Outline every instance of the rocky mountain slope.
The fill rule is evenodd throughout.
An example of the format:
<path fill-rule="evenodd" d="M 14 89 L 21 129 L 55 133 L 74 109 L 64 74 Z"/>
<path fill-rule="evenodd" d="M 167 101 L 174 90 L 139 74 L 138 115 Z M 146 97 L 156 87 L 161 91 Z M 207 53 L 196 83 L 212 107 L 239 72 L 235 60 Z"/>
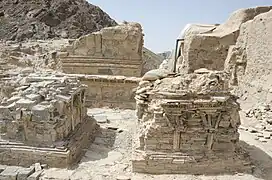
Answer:
<path fill-rule="evenodd" d="M 163 60 L 163 57 L 159 55 L 156 54 L 150 50 L 144 47 L 143 50 L 143 62 L 144 60 L 143 67 L 143 74 L 144 74 L 150 70 L 159 68 L 159 67 Z"/>
<path fill-rule="evenodd" d="M 156 54 L 160 56 L 164 59 L 166 59 L 170 57 L 172 51 L 165 51 L 161 53 L 158 53 Z"/>
<path fill-rule="evenodd" d="M 93 32 L 98 31 L 104 27 L 107 27 L 117 25 L 117 23 L 107 14 L 98 7 L 89 3 L 85 0 L 14 0 L 4 0 L 0 2 L 0 39 L 5 40 L 9 40 L 22 41 L 28 39 L 38 39 L 61 38 L 77 38 L 83 35 Z"/>

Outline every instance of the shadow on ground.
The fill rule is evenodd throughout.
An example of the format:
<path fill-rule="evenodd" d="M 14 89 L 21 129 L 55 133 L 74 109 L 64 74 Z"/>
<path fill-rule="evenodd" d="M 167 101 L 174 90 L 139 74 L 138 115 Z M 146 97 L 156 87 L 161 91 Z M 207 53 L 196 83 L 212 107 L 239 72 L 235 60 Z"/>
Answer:
<path fill-rule="evenodd" d="M 240 144 L 242 148 L 246 150 L 249 154 L 251 160 L 254 166 L 253 171 L 253 175 L 258 178 L 261 178 L 267 180 L 272 180 L 272 158 L 266 153 L 259 148 L 253 145 L 250 145 L 243 141 L 240 141 Z"/>
<path fill-rule="evenodd" d="M 110 129 L 102 127 L 100 127 L 100 128 L 95 139 L 95 140 L 88 149 L 89 150 L 86 150 L 85 154 L 82 159 L 81 162 L 98 161 L 96 160 L 104 159 L 108 157 L 108 153 L 111 151 L 115 141 L 117 131 L 114 129 Z"/>

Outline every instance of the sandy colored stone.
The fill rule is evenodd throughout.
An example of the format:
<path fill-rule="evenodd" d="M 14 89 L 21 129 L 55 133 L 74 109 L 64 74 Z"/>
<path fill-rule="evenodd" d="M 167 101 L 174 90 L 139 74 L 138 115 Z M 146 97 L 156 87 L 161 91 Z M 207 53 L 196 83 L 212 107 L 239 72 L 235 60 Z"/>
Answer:
<path fill-rule="evenodd" d="M 142 67 L 143 59 L 142 55 L 143 47 L 143 37 L 142 28 L 139 23 L 124 23 L 117 26 L 104 28 L 97 32 L 87 35 L 81 37 L 77 39 L 72 43 L 71 48 L 64 48 L 63 51 L 67 51 L 69 55 L 65 57 L 59 57 L 61 68 L 65 73 L 84 74 L 118 75 L 133 76 L 138 77 L 142 75 Z"/>
<path fill-rule="evenodd" d="M 184 46 L 184 50 L 183 54 L 184 58 L 182 67 L 184 72 L 192 72 L 199 68 L 207 68 L 211 70 L 223 70 L 226 57 L 228 53 L 229 47 L 236 44 L 236 40 L 239 34 L 239 29 L 242 24 L 251 20 L 258 15 L 269 11 L 272 7 L 270 5 L 265 7 L 260 7 L 240 9 L 232 13 L 226 22 L 213 28 L 209 28 L 205 31 L 200 31 L 201 26 L 197 26 L 190 25 L 193 27 L 185 33 L 184 38 L 185 39 Z"/>

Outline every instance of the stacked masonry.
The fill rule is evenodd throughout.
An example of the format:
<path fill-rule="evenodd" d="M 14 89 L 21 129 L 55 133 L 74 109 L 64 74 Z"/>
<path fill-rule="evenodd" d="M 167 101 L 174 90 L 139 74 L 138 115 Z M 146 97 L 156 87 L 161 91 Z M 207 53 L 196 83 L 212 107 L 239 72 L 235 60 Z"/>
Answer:
<path fill-rule="evenodd" d="M 60 61 L 60 68 L 66 73 L 86 74 L 107 75 L 115 75 L 134 76 L 139 77 L 142 73 L 142 59 L 143 37 L 142 29 L 140 24 L 136 23 L 126 23 L 118 26 L 105 28 L 98 32 L 83 36 L 76 40 L 69 46 L 65 48 L 60 52 L 58 54 Z"/>
<path fill-rule="evenodd" d="M 35 180 L 39 179 L 43 172 L 43 168 L 46 167 L 42 165 L 42 167 L 39 163 L 35 163 L 35 164 L 29 167 L 10 166 L 0 165 L 0 179 L 3 180 Z"/>
<path fill-rule="evenodd" d="M 77 160 L 81 154 L 81 150 L 89 143 L 90 137 L 95 132 L 96 124 L 86 119 L 85 96 L 85 87 L 75 78 L 70 78 L 61 75 L 41 74 L 31 74 L 25 77 L 19 77 L 2 78 L 1 91 L 2 101 L 0 105 L 0 160 L 0 164 L 28 166 L 36 162 L 46 163 L 51 166 L 61 167 L 65 167 Z"/>
<path fill-rule="evenodd" d="M 198 73 L 189 74 L 175 77 L 167 77 L 163 79 L 154 81 L 140 81 L 136 97 L 137 103 L 137 115 L 139 119 L 138 138 L 133 161 L 133 170 L 137 172 L 161 174 L 162 173 L 175 173 L 206 174 L 232 172 L 237 172 L 250 169 L 250 165 L 246 155 L 238 146 L 239 139 L 238 126 L 240 125 L 239 112 L 239 105 L 236 101 L 236 98 L 229 93 L 228 88 L 228 84 L 223 73 L 210 71 L 203 72 L 199 71 Z"/>

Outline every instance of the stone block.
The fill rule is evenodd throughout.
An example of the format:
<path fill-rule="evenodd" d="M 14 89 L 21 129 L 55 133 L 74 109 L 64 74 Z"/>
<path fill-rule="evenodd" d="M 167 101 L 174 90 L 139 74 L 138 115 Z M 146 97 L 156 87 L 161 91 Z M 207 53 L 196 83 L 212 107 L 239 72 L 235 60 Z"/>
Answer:
<path fill-rule="evenodd" d="M 43 170 L 39 171 L 37 171 L 29 176 L 27 179 L 28 180 L 39 180 L 39 179 L 43 172 Z"/>
<path fill-rule="evenodd" d="M 31 168 L 20 168 L 18 172 L 17 180 L 26 180 L 28 176 L 29 177 L 32 173 L 33 174 L 35 170 L 34 171 L 34 167 L 29 167 Z"/>
<path fill-rule="evenodd" d="M 27 99 L 21 98 L 23 99 L 21 99 L 16 102 L 16 106 L 22 108 L 30 109 L 35 105 L 35 101 L 34 101 Z"/>
<path fill-rule="evenodd" d="M 9 104 L 17 101 L 22 98 L 18 96 L 13 96 L 7 100 L 7 104 L 8 102 Z"/>
<path fill-rule="evenodd" d="M 107 123 L 108 120 L 106 115 L 94 115 L 94 119 L 99 123 Z"/>
<path fill-rule="evenodd" d="M 5 170 L 7 166 L 5 165 L 0 165 L 0 173 L 4 171 Z"/>
<path fill-rule="evenodd" d="M 17 178 L 19 167 L 13 166 L 8 166 L 0 175 L 0 179 L 3 180 L 17 180 Z"/>
<path fill-rule="evenodd" d="M 42 168 L 40 163 L 36 163 L 34 164 L 35 172 L 43 170 L 42 169 Z"/>
<path fill-rule="evenodd" d="M 27 97 L 27 98 L 33 101 L 40 101 L 41 97 L 39 94 L 29 94 L 25 96 Z"/>
<path fill-rule="evenodd" d="M 56 95 L 56 99 L 60 101 L 69 102 L 71 100 L 71 96 L 60 95 Z"/>
<path fill-rule="evenodd" d="M 48 121 L 50 118 L 50 114 L 49 110 L 47 106 L 41 105 L 40 104 L 38 105 L 33 106 L 32 111 L 32 115 L 33 115 L 32 119 L 35 121 Z"/>

